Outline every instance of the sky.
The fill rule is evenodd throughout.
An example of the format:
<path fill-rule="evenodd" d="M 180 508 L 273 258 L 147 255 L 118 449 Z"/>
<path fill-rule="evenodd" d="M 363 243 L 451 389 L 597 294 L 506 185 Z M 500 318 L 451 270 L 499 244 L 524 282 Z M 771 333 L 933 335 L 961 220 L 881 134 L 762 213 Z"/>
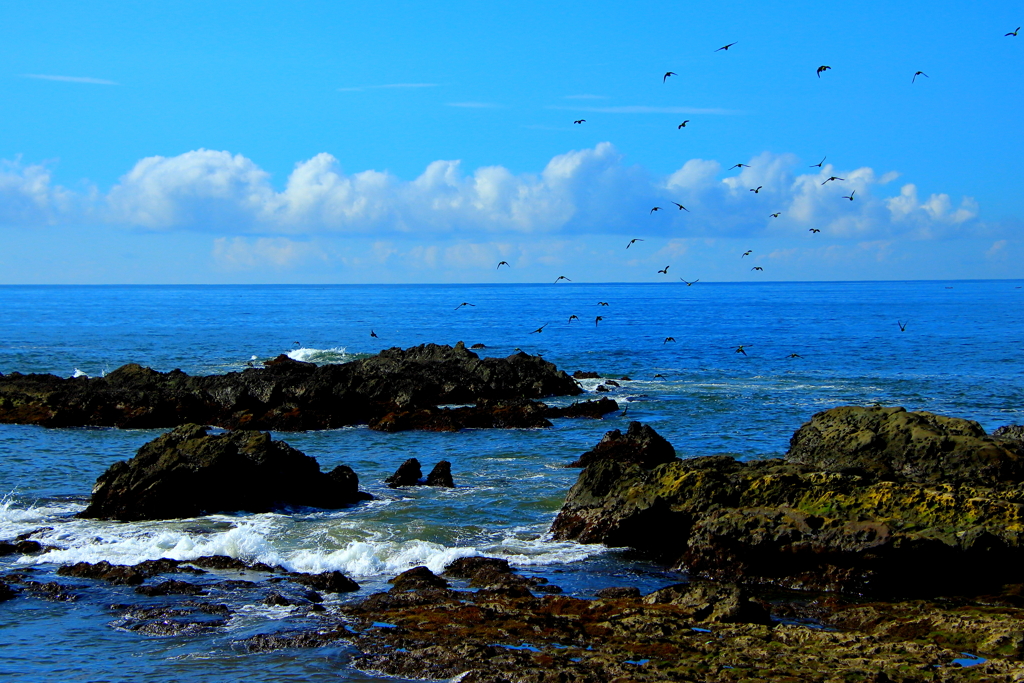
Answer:
<path fill-rule="evenodd" d="M 399 283 L 602 282 L 1021 278 L 1024 259 L 1024 34 L 1005 36 L 1024 23 L 1024 4 L 1017 2 L 638 2 L 336 2 L 22 2 L 0 1 L 0 284 Z"/>

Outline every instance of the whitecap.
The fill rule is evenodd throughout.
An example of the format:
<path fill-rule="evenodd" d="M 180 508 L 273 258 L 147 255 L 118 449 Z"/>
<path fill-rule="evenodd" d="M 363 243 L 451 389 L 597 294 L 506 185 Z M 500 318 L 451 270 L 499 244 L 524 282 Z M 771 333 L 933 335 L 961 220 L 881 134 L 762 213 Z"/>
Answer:
<path fill-rule="evenodd" d="M 336 364 L 345 363 L 353 360 L 352 355 L 348 354 L 345 347 L 333 347 L 325 349 L 321 349 L 301 347 L 290 351 L 285 355 L 294 360 L 319 364 Z"/>

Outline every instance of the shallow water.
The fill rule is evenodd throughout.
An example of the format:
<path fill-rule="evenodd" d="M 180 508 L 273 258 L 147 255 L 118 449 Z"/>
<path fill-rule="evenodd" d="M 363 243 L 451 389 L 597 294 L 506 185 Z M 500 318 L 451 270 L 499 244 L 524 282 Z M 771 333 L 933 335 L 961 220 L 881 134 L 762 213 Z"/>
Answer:
<path fill-rule="evenodd" d="M 476 554 L 504 556 L 525 573 L 537 574 L 582 597 L 609 585 L 638 585 L 644 592 L 680 580 L 679 576 L 615 550 L 547 540 L 546 531 L 579 471 L 561 467 L 595 444 L 606 431 L 637 419 L 651 424 L 686 457 L 728 452 L 746 459 L 784 454 L 791 434 L 815 412 L 838 405 L 881 403 L 975 419 L 987 429 L 1023 421 L 1024 367 L 1015 340 L 1023 339 L 1020 281 L 979 282 L 804 283 L 661 285 L 162 287 L 0 287 L 0 371 L 102 374 L 128 362 L 198 374 L 234 371 L 282 353 L 313 362 L 343 362 L 390 347 L 427 343 L 485 343 L 484 355 L 506 356 L 518 348 L 542 355 L 567 371 L 583 369 L 632 378 L 610 394 L 629 412 L 600 420 L 557 420 L 553 429 L 384 434 L 361 428 L 274 435 L 318 459 L 324 469 L 347 463 L 377 501 L 340 511 L 294 510 L 262 515 L 217 515 L 198 519 L 126 524 L 76 519 L 98 474 L 165 430 L 59 429 L 0 424 L 0 541 L 43 527 L 53 527 L 34 538 L 59 549 L 42 556 L 0 558 L 0 572 L 35 566 L 43 580 L 61 563 L 104 560 L 125 564 L 163 557 L 186 559 L 216 553 L 308 571 L 341 569 L 364 585 L 364 595 L 407 567 L 424 564 L 438 571 L 455 557 Z M 0 673 L 15 673 L 18 680 L 210 680 L 375 680 L 350 668 L 346 648 L 248 655 L 232 644 L 242 637 L 288 624 L 288 609 L 250 606 L 220 634 L 155 638 L 112 628 L 108 603 L 138 599 L 130 590 L 95 585 L 75 604 L 24 598 L 0 604 Z M 456 490 L 389 490 L 381 482 L 410 456 L 418 458 L 426 471 L 441 459 L 451 460 Z M 591 393 L 599 380 L 582 382 Z"/>

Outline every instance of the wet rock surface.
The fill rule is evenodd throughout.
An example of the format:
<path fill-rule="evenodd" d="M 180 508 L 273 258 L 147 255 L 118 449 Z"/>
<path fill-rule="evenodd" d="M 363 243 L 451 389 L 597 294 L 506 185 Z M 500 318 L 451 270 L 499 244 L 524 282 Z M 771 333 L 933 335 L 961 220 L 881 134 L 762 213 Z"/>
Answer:
<path fill-rule="evenodd" d="M 451 462 L 443 460 L 437 463 L 426 478 L 423 477 L 421 466 L 417 458 L 409 458 L 392 475 L 385 479 L 385 483 L 391 488 L 423 485 L 450 488 L 456 487 L 451 473 Z"/>
<path fill-rule="evenodd" d="M 534 399 L 558 395 L 576 395 L 582 392 L 573 379 L 542 358 L 519 352 L 506 358 L 480 358 L 460 342 L 453 347 L 427 344 L 407 349 L 392 348 L 368 358 L 341 365 L 318 366 L 281 356 L 265 363 L 265 367 L 220 375 L 192 377 L 178 370 L 163 373 L 134 364 L 125 365 L 103 377 L 65 379 L 50 375 L 12 373 L 0 376 L 0 422 L 35 424 L 53 427 L 97 425 L 127 428 L 154 428 L 196 423 L 234 429 L 295 430 L 328 429 L 378 420 L 391 413 L 413 412 L 445 404 L 463 404 L 486 400 Z"/>
<path fill-rule="evenodd" d="M 358 477 L 349 467 L 341 465 L 328 473 L 322 473 L 316 460 L 265 433 L 243 430 L 217 435 L 209 435 L 206 428 L 192 424 L 179 427 L 142 446 L 131 460 L 116 463 L 97 479 L 90 504 L 79 516 L 126 521 L 191 517 L 209 513 L 238 511 L 265 512 L 284 505 L 300 505 L 338 509 L 372 497 L 358 490 Z"/>
<path fill-rule="evenodd" d="M 454 432 L 466 429 L 533 429 L 551 427 L 550 418 L 588 418 L 597 419 L 618 409 L 617 403 L 607 398 L 581 402 L 563 408 L 552 407 L 540 402 L 523 399 L 511 400 L 481 400 L 475 406 L 452 408 L 431 407 L 412 410 L 393 411 L 369 421 L 369 427 L 377 431 L 394 432 L 413 430 L 444 432 Z"/>
<path fill-rule="evenodd" d="M 787 458 L 741 463 L 728 456 L 710 456 L 686 460 L 670 459 L 664 447 L 655 458 L 616 445 L 640 443 L 613 431 L 579 461 L 586 466 L 551 527 L 555 538 L 632 547 L 698 577 L 738 583 L 894 597 L 991 592 L 1006 583 L 1024 583 L 1024 486 L 1018 481 L 1014 448 L 1006 442 L 985 436 L 972 422 L 912 414 L 893 408 L 835 409 L 819 414 L 796 433 Z M 878 439 L 848 425 L 880 424 L 875 433 L 891 435 Z"/>

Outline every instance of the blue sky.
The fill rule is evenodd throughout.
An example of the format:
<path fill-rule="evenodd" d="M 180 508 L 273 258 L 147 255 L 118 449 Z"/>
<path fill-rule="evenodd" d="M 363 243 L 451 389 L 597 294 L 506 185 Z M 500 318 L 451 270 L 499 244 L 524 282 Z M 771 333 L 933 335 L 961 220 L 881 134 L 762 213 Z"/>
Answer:
<path fill-rule="evenodd" d="M 5 2 L 0 29 L 0 283 L 543 282 L 564 274 L 576 281 L 660 281 L 665 264 L 673 275 L 706 281 L 1021 277 L 1024 34 L 1007 37 L 1024 19 L 1020 3 L 810 3 L 710 2 L 423 3 L 249 2 L 200 3 Z"/>

